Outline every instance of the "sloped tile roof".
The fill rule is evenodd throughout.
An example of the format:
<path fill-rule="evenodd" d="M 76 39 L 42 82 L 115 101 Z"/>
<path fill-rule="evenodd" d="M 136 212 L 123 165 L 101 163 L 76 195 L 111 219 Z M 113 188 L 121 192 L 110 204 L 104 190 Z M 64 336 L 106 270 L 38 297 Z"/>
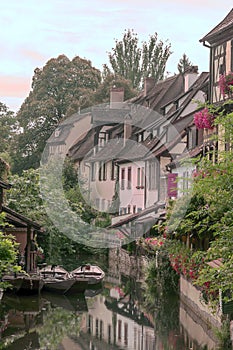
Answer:
<path fill-rule="evenodd" d="M 201 39 L 200 38 L 200 42 L 204 42 L 206 41 L 210 43 L 213 43 L 214 41 L 218 41 L 215 39 L 218 38 L 221 34 L 222 33 L 228 31 L 230 28 L 233 29 L 233 9 L 231 9 L 231 10 L 223 20 L 217 25 L 207 34 Z"/>
<path fill-rule="evenodd" d="M 165 203 L 161 202 L 157 202 L 151 206 L 137 213 L 133 214 L 130 215 L 125 218 L 123 218 L 118 222 L 114 224 L 113 224 L 108 228 L 115 228 L 121 226 L 137 219 L 142 218 L 146 215 L 150 213 L 158 213 L 158 210 L 161 209 L 165 208 Z M 165 213 L 163 212 L 159 213 L 162 215 Z"/>
<path fill-rule="evenodd" d="M 159 81 L 145 96 L 143 92 L 136 97 L 130 100 L 130 102 L 143 105 L 152 109 L 158 112 L 161 112 L 161 107 L 167 103 L 168 101 L 173 99 L 178 95 L 183 92 L 184 85 L 183 76 L 179 74 L 168 78 L 162 81 Z"/>
<path fill-rule="evenodd" d="M 95 138 L 96 129 L 95 128 L 91 128 L 84 136 L 84 137 L 70 148 L 68 154 L 73 160 L 77 161 L 82 159 L 93 149 L 94 145 L 94 136 Z"/>
<path fill-rule="evenodd" d="M 19 223 L 21 225 L 25 227 L 28 226 L 30 226 L 39 231 L 42 232 L 43 230 L 41 226 L 41 225 L 34 221 L 33 221 L 22 214 L 19 213 L 6 206 L 3 206 L 2 209 L 5 214 L 6 212 L 6 217 L 7 221 L 15 223 Z"/>
<path fill-rule="evenodd" d="M 90 156 L 86 158 L 86 161 L 92 162 L 97 161 L 106 161 L 113 160 L 117 158 L 119 153 L 120 153 L 124 146 L 123 139 L 113 139 L 108 142 L 107 142 L 105 146 L 98 151 L 95 155 L 90 155 Z"/>

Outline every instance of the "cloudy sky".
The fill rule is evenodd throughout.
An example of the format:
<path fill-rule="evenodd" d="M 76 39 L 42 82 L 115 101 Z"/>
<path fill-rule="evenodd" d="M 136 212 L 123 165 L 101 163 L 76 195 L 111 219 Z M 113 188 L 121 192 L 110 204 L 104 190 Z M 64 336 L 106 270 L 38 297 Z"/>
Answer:
<path fill-rule="evenodd" d="M 1 2 L 0 22 L 1 32 L 0 77 L 0 102 L 4 103 L 12 110 L 17 111 L 24 100 L 29 94 L 33 72 L 36 67 L 42 68 L 50 58 L 56 57 L 61 54 L 65 54 L 70 59 L 78 56 L 91 60 L 94 67 L 101 69 L 103 64 L 108 62 L 107 52 L 111 51 L 116 39 L 121 39 L 125 29 L 133 29 L 138 35 L 140 42 L 144 40 L 148 41 L 149 36 L 157 32 L 159 39 L 170 42 L 173 53 L 167 62 L 167 71 L 173 74 L 177 71 L 177 64 L 183 53 L 187 54 L 192 63 L 199 66 L 199 72 L 208 70 L 209 50 L 198 41 L 225 17 L 232 7 L 232 1 L 204 0 L 102 0 L 7 0 Z"/>

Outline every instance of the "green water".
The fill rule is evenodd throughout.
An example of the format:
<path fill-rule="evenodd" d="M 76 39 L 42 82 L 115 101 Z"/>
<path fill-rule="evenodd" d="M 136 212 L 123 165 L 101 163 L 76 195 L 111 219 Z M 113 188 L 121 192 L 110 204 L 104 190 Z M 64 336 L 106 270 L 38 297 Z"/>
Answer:
<path fill-rule="evenodd" d="M 113 269 L 115 263 L 106 264 L 102 261 L 102 267 L 106 273 L 104 284 L 95 289 L 89 289 L 83 294 L 67 296 L 41 292 L 41 296 L 20 296 L 5 293 L 0 305 L 0 349 L 17 350 L 31 349 L 38 350 L 98 350 L 111 349 L 146 350 L 212 350 L 212 341 L 206 334 L 206 343 L 203 339 L 203 334 L 199 331 L 199 340 L 192 330 L 192 321 L 187 310 L 183 310 L 179 300 L 177 278 L 164 268 L 164 275 L 155 278 L 155 269 L 151 270 L 145 281 L 140 277 L 144 275 L 144 271 L 135 271 L 131 276 L 121 269 Z"/>

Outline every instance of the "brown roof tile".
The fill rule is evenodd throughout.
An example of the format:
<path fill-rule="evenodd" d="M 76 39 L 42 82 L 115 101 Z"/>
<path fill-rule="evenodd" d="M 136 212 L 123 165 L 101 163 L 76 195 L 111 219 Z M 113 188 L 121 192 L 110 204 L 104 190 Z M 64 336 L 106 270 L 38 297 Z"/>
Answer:
<path fill-rule="evenodd" d="M 212 44 L 212 43 L 217 42 L 217 40 L 221 35 L 224 31 L 225 34 L 230 28 L 233 29 L 233 9 L 231 9 L 231 10 L 224 19 L 207 34 L 201 39 L 200 38 L 200 42 L 208 41 L 208 42 Z"/>

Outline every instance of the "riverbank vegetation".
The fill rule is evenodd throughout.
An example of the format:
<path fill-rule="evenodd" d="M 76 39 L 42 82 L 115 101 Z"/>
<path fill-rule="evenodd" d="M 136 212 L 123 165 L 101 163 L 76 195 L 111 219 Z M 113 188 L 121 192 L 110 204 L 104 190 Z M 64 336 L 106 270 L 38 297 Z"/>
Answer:
<path fill-rule="evenodd" d="M 222 297 L 222 306 L 229 305 L 233 298 L 233 242 L 232 238 L 233 230 L 233 213 L 232 209 L 233 195 L 233 184 L 232 180 L 233 168 L 232 140 L 233 134 L 233 113 L 226 113 L 224 109 L 217 114 L 214 123 L 219 130 L 226 130 L 218 134 L 218 145 L 229 145 L 218 152 L 218 162 L 212 162 L 216 154 L 211 154 L 198 161 L 196 171 L 188 192 L 184 193 L 182 197 L 167 204 L 167 212 L 165 220 L 154 227 L 157 233 L 157 237 L 141 238 L 137 244 L 148 254 L 156 256 L 166 249 L 171 266 L 179 276 L 181 274 L 202 290 L 204 300 L 209 303 L 215 312 L 219 307 L 219 292 Z M 233 309 L 225 317 L 232 317 Z M 209 108 L 213 111 L 213 107 Z"/>

